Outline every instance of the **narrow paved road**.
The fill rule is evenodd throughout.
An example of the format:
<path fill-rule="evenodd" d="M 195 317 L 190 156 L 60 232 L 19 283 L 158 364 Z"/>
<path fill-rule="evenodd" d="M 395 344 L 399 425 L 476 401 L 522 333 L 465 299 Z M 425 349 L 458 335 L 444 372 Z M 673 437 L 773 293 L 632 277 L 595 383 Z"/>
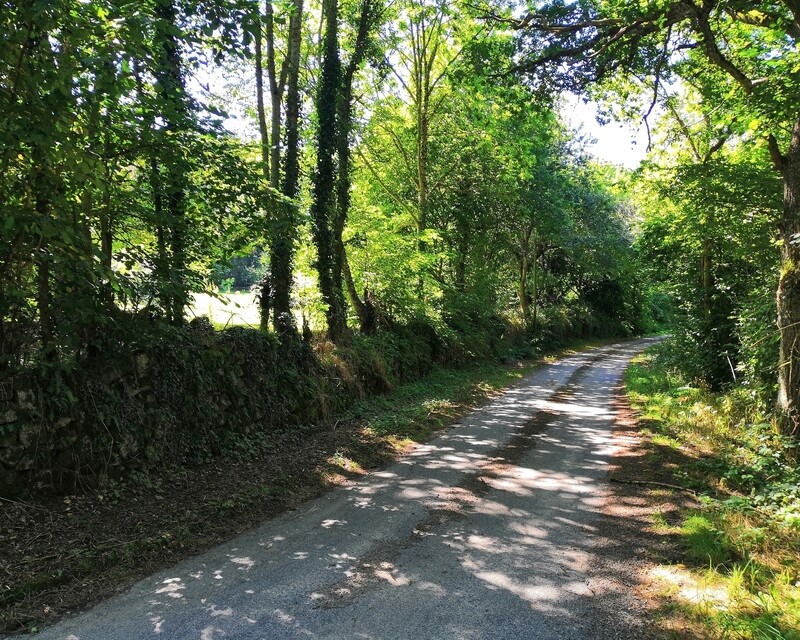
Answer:
<path fill-rule="evenodd" d="M 202 640 L 310 638 L 341 639 L 479 639 L 634 638 L 639 636 L 635 616 L 609 614 L 609 584 L 592 569 L 599 542 L 595 526 L 607 496 L 606 475 L 614 451 L 612 398 L 630 358 L 653 341 L 642 340 L 596 349 L 538 369 L 487 406 L 389 468 L 342 487 L 208 553 L 137 583 L 130 591 L 42 633 L 41 639 L 105 640 L 157 638 Z"/>

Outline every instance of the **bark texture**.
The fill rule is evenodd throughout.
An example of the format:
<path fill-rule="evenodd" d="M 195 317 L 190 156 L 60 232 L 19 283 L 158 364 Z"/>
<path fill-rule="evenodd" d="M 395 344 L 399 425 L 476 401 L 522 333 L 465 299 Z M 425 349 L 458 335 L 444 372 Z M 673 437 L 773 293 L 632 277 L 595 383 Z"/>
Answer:
<path fill-rule="evenodd" d="M 777 296 L 777 312 L 780 335 L 779 386 L 779 406 L 784 418 L 784 429 L 788 434 L 800 435 L 800 117 L 794 124 L 790 145 L 786 156 L 780 161 L 784 184 L 784 207 L 780 231 L 783 242 L 781 249 L 781 268 Z"/>
<path fill-rule="evenodd" d="M 313 189 L 313 201 L 311 209 L 313 239 L 317 250 L 316 264 L 321 295 L 325 304 L 329 338 L 335 342 L 341 341 L 346 333 L 346 323 L 344 301 L 340 282 L 338 287 L 334 276 L 336 257 L 333 223 L 336 216 L 336 156 L 338 135 L 337 124 L 337 106 L 341 77 L 341 67 L 338 42 L 338 0 L 323 0 L 323 18 L 325 26 L 322 48 L 322 66 L 317 101 L 318 128 L 317 137 L 317 160 Z"/>
<path fill-rule="evenodd" d="M 285 150 L 283 158 L 283 181 L 281 188 L 282 194 L 293 200 L 297 197 L 299 190 L 299 125 L 300 103 L 299 81 L 303 0 L 295 0 L 289 26 L 289 37 L 287 53 L 281 68 L 281 75 L 277 82 L 280 94 L 285 93 L 286 116 L 285 125 Z M 278 222 L 275 227 L 270 257 L 273 291 L 273 323 L 277 332 L 283 336 L 297 336 L 297 329 L 295 319 L 291 309 L 292 270 L 296 232 L 296 207 L 293 203 L 282 206 Z M 280 153 L 273 154 L 273 170 L 277 170 Z M 274 46 L 269 56 L 274 57 Z M 274 144 L 273 151 L 278 148 Z"/>

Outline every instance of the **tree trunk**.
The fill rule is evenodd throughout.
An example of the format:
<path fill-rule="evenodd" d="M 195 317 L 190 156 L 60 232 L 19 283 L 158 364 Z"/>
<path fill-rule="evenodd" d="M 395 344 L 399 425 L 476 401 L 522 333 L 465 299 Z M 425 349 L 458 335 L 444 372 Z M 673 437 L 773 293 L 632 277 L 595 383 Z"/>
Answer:
<path fill-rule="evenodd" d="M 276 332 L 282 336 L 296 336 L 296 323 L 291 308 L 291 289 L 293 276 L 292 267 L 292 258 L 294 243 L 295 228 L 294 203 L 281 203 L 278 208 L 277 218 L 273 227 L 273 235 L 270 254 L 270 267 L 272 294 L 271 300 L 272 304 L 273 324 Z"/>
<path fill-rule="evenodd" d="M 271 80 L 271 84 L 277 83 L 282 94 L 284 72 L 286 79 L 286 116 L 285 131 L 286 135 L 283 174 L 282 194 L 293 200 L 297 198 L 299 190 L 299 125 L 300 103 L 299 81 L 303 4 L 302 0 L 295 0 L 290 21 L 287 54 L 282 66 L 281 81 Z M 270 271 L 272 275 L 273 299 L 273 325 L 280 335 L 290 337 L 297 336 L 296 322 L 291 307 L 292 266 L 296 228 L 295 204 L 288 204 L 280 206 L 277 222 L 273 229 L 270 257 Z M 273 166 L 277 166 L 275 161 L 280 159 L 280 148 L 273 145 Z M 271 74 L 274 80 L 274 45 L 270 45 L 270 56 L 273 61 Z"/>
<path fill-rule="evenodd" d="M 281 123 L 284 88 L 283 75 L 279 80 L 276 69 L 274 22 L 274 11 L 271 0 L 265 0 L 265 9 L 267 36 L 267 60 L 271 106 L 271 138 L 272 144 L 270 148 L 270 184 L 274 189 L 278 189 L 280 184 L 281 134 Z M 292 46 L 292 35 L 290 32 L 289 41 L 289 46 Z M 287 50 L 287 56 L 284 60 L 285 64 L 290 55 Z"/>
<path fill-rule="evenodd" d="M 528 262 L 527 255 L 523 252 L 520 257 L 519 270 L 518 290 L 520 309 L 523 319 L 523 323 L 527 326 L 529 318 L 529 308 L 527 287 L 528 271 Z"/>
<path fill-rule="evenodd" d="M 269 167 L 270 153 L 269 136 L 267 128 L 264 95 L 263 41 L 261 20 L 259 15 L 258 27 L 255 39 L 254 48 L 257 112 L 257 116 L 259 128 L 262 163 L 263 172 L 266 179 L 270 181 L 270 172 Z M 269 0 L 267 0 L 267 5 L 270 6 Z"/>
<path fill-rule="evenodd" d="M 417 249 L 421 258 L 427 251 L 427 244 L 424 239 L 423 235 L 427 227 L 428 189 L 428 162 L 429 125 L 427 113 L 427 100 L 424 96 L 424 92 L 421 92 L 420 102 L 417 103 L 417 205 L 418 209 L 417 230 Z M 424 275 L 421 271 L 418 275 L 418 293 L 421 300 L 424 296 Z"/>
<path fill-rule="evenodd" d="M 141 143 L 143 148 L 148 149 L 150 155 L 148 162 L 150 187 L 152 192 L 153 218 L 153 224 L 156 234 L 156 254 L 154 258 L 154 272 L 156 287 L 156 296 L 164 314 L 168 316 L 171 305 L 167 283 L 169 279 L 169 257 L 167 253 L 164 228 L 164 217 L 163 194 L 161 175 L 161 168 L 159 158 L 163 153 L 154 129 L 154 113 L 149 113 L 147 120 L 147 124 L 143 131 Z M 135 81 L 138 101 L 143 105 L 145 101 L 145 95 L 140 61 L 135 58 L 133 66 L 133 73 Z"/>
<path fill-rule="evenodd" d="M 360 300 L 354 286 L 343 240 L 343 232 L 348 218 L 351 201 L 351 139 L 353 100 L 353 83 L 355 75 L 365 56 L 373 6 L 373 0 L 362 0 L 358 28 L 351 57 L 342 78 L 338 103 L 337 126 L 338 133 L 337 146 L 338 165 L 336 184 L 336 212 L 332 226 L 332 240 L 333 246 L 332 275 L 333 287 L 341 292 L 343 280 L 349 297 L 359 319 L 362 332 L 374 332 L 374 320 L 365 294 L 364 303 Z"/>
<path fill-rule="evenodd" d="M 701 280 L 703 296 L 703 315 L 706 322 L 710 321 L 712 317 L 712 303 L 714 288 L 712 269 L 712 257 L 711 240 L 707 235 L 703 241 L 703 245 L 701 257 Z"/>
<path fill-rule="evenodd" d="M 463 293 L 467 290 L 467 276 L 471 238 L 471 232 L 470 223 L 459 216 L 456 222 L 457 240 L 456 244 L 457 248 L 457 253 L 455 261 L 455 287 L 458 292 Z"/>
<path fill-rule="evenodd" d="M 800 118 L 794 125 L 788 152 L 781 165 L 784 183 L 784 209 L 780 227 L 780 234 L 783 241 L 781 248 L 781 266 L 777 297 L 777 318 L 780 333 L 779 386 L 779 406 L 783 416 L 785 432 L 796 436 L 800 435 Z"/>
<path fill-rule="evenodd" d="M 153 201 L 154 218 L 156 222 L 156 245 L 155 272 L 157 287 L 157 295 L 162 307 L 163 312 L 168 315 L 171 304 L 168 287 L 169 277 L 169 258 L 167 252 L 163 222 L 164 218 L 164 210 L 159 161 L 154 155 L 150 160 L 150 179 Z"/>
<path fill-rule="evenodd" d="M 538 254 L 538 244 L 537 235 L 534 234 L 531 268 L 532 272 L 532 306 L 533 310 L 532 323 L 532 329 L 536 332 L 538 319 L 539 293 L 538 270 L 537 266 Z"/>
<path fill-rule="evenodd" d="M 374 334 L 377 329 L 377 317 L 375 309 L 370 300 L 371 295 L 365 287 L 364 300 L 360 299 L 356 289 L 350 268 L 348 259 L 345 251 L 343 258 L 343 271 L 344 279 L 348 296 L 359 320 L 360 329 L 361 333 L 368 335 Z"/>
<path fill-rule="evenodd" d="M 110 180 L 111 180 L 110 171 L 106 163 L 105 174 L 105 180 L 103 188 L 103 204 L 100 210 L 100 247 L 102 255 L 102 264 L 104 272 L 110 275 L 112 271 L 113 239 L 113 217 L 111 191 Z M 102 293 L 104 304 L 109 313 L 114 310 L 114 301 L 113 290 L 107 283 Z"/>
<path fill-rule="evenodd" d="M 335 216 L 335 203 L 336 172 L 335 155 L 337 148 L 337 106 L 341 77 L 338 41 L 338 0 L 323 0 L 324 33 L 321 72 L 317 102 L 318 125 L 317 140 L 317 164 L 314 177 L 313 198 L 311 209 L 313 238 L 317 251 L 316 264 L 322 298 L 327 307 L 326 314 L 329 338 L 335 342 L 341 341 L 346 334 L 346 319 L 341 287 L 336 287 L 334 277 L 335 246 L 332 227 Z"/>
<path fill-rule="evenodd" d="M 265 107 L 263 39 L 264 39 L 262 17 L 259 11 L 258 24 L 254 47 L 257 113 L 259 129 L 262 170 L 265 179 L 270 182 L 278 177 L 270 171 L 270 150 L 269 133 L 267 127 Z M 260 316 L 260 327 L 262 331 L 268 331 L 272 302 L 271 274 L 265 274 L 259 284 L 258 305 Z M 265 0 L 266 13 L 269 19 L 271 8 L 271 0 Z M 271 205 L 267 202 L 264 203 L 265 209 Z M 268 39 L 272 34 L 268 33 Z"/>
<path fill-rule="evenodd" d="M 294 0 L 294 10 L 290 22 L 290 30 L 287 57 L 288 61 L 287 74 L 286 119 L 286 150 L 284 160 L 284 173 L 283 194 L 290 198 L 296 198 L 299 191 L 299 116 L 301 104 L 299 86 L 300 57 L 302 42 L 302 26 L 303 0 Z"/>
<path fill-rule="evenodd" d="M 170 247 L 169 290 L 169 306 L 168 313 L 171 323 L 178 325 L 183 324 L 185 309 L 188 303 L 187 264 L 186 244 L 187 240 L 185 191 L 186 171 L 179 153 L 173 144 L 166 142 L 161 149 L 167 153 L 164 163 L 167 179 L 164 191 L 168 216 L 168 236 Z M 182 65 L 179 42 L 173 31 L 177 23 L 177 12 L 173 0 L 158 0 L 154 12 L 161 23 L 158 30 L 159 48 L 155 72 L 160 100 L 164 106 L 162 114 L 166 122 L 166 131 L 173 134 L 185 130 L 188 123 L 189 111 L 182 71 Z"/>

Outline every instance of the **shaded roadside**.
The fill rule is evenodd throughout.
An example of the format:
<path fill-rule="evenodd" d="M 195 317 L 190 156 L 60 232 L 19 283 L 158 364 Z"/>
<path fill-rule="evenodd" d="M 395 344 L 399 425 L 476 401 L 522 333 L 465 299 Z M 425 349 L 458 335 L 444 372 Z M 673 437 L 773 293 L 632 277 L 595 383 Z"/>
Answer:
<path fill-rule="evenodd" d="M 1 501 L 0 509 L 0 633 L 21 633 L 39 630 L 73 611 L 82 609 L 123 590 L 141 578 L 227 540 L 318 495 L 349 478 L 356 477 L 396 459 L 414 442 L 424 441 L 522 377 L 536 363 L 488 364 L 457 370 L 438 370 L 424 379 L 358 404 L 348 417 L 333 423 L 293 430 L 200 467 L 162 469 L 146 475 L 135 475 L 125 482 L 110 483 L 91 494 L 41 498 L 31 502 Z"/>

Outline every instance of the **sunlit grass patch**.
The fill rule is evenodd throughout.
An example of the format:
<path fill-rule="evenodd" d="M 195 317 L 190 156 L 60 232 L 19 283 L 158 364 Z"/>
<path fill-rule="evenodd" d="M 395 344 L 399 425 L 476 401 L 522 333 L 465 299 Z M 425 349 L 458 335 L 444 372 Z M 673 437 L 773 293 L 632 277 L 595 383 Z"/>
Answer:
<path fill-rule="evenodd" d="M 663 565 L 655 567 L 650 574 L 662 588 L 662 594 L 671 597 L 683 605 L 695 605 L 703 609 L 712 608 L 723 608 L 728 606 L 729 600 L 728 591 L 723 582 L 716 573 L 707 571 L 701 572 L 691 570 L 682 565 Z"/>
<path fill-rule="evenodd" d="M 666 435 L 658 434 L 653 434 L 652 438 L 652 442 L 657 445 L 662 446 L 668 447 L 674 449 L 680 449 L 680 442 L 676 439 L 672 437 Z"/>
<path fill-rule="evenodd" d="M 692 630 L 692 637 L 731 638 L 754 640 L 795 640 L 800 637 L 797 631 L 798 599 L 786 589 L 787 581 L 786 574 L 779 575 L 775 580 L 765 583 L 763 574 L 749 563 L 734 565 L 730 571 L 722 572 L 712 567 L 703 571 L 693 570 L 679 565 L 656 567 L 651 576 L 661 587 L 661 594 L 666 602 L 661 615 L 674 618 L 680 615 Z M 665 620 L 665 627 L 669 626 L 669 620 Z"/>
<path fill-rule="evenodd" d="M 226 328 L 230 326 L 245 326 L 256 327 L 260 326 L 260 312 L 254 295 L 250 292 L 230 292 L 232 293 L 212 295 L 205 293 L 199 293 L 193 294 L 189 312 L 190 317 L 206 316 L 216 328 Z"/>
<path fill-rule="evenodd" d="M 674 511 L 671 507 L 668 511 L 659 510 L 652 514 L 650 527 L 652 531 L 660 535 L 678 535 L 680 532 L 680 523 L 677 524 L 670 521 L 675 519 Z"/>

